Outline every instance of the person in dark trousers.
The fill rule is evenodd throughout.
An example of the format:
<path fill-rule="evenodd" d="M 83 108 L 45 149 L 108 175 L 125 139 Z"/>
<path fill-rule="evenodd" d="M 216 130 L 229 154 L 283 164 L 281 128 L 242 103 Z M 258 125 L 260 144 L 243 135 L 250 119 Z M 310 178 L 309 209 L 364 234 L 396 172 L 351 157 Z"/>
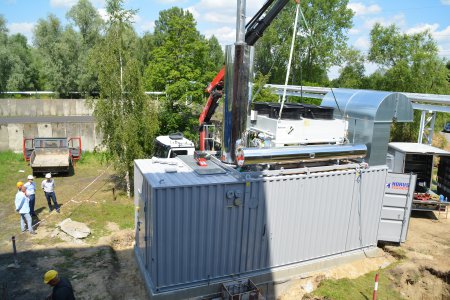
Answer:
<path fill-rule="evenodd" d="M 49 285 L 53 287 L 52 293 L 46 297 L 47 300 L 75 300 L 74 293 L 72 286 L 69 280 L 63 277 L 59 277 L 57 270 L 48 270 L 44 275 L 44 283 Z"/>
<path fill-rule="evenodd" d="M 53 201 L 54 207 L 59 214 L 59 206 L 57 202 L 56 197 L 54 190 L 55 186 L 55 182 L 50 173 L 47 173 L 45 176 L 46 179 L 42 181 L 42 182 L 41 186 L 44 191 L 45 195 L 46 198 L 48 203 L 49 211 L 50 213 L 52 210 L 52 205 L 51 200 Z"/>
<path fill-rule="evenodd" d="M 36 186 L 35 184 L 33 175 L 29 175 L 27 179 L 29 180 L 23 185 L 26 187 L 26 194 L 28 197 L 30 201 L 29 202 L 30 210 L 30 214 L 32 217 L 37 215 L 36 214 L 34 209 L 35 207 L 35 198 Z"/>

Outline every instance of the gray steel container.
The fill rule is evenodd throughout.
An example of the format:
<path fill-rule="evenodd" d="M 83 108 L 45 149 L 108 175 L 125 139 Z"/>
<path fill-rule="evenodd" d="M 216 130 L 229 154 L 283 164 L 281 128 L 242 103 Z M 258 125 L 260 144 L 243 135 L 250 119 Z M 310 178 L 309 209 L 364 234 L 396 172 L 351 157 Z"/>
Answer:
<path fill-rule="evenodd" d="M 257 274 L 270 273 L 280 268 L 290 268 L 307 261 L 324 259 L 359 249 L 376 246 L 387 168 L 377 167 L 361 170 L 354 169 L 306 174 L 262 176 L 255 173 L 240 174 L 219 164 L 215 166 L 222 174 L 201 175 L 177 157 L 171 165 L 145 160 L 135 160 L 136 256 L 147 285 L 153 295 L 225 281 L 235 278 L 250 277 Z"/>

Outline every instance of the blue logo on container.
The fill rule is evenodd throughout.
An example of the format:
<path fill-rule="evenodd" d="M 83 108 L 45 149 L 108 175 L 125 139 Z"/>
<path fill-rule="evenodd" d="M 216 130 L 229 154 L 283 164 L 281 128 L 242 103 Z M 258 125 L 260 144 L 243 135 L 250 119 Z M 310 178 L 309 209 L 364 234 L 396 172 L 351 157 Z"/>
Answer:
<path fill-rule="evenodd" d="M 391 189 L 404 190 L 408 190 L 410 185 L 409 183 L 399 182 L 392 182 L 387 184 L 386 183 L 386 187 Z"/>

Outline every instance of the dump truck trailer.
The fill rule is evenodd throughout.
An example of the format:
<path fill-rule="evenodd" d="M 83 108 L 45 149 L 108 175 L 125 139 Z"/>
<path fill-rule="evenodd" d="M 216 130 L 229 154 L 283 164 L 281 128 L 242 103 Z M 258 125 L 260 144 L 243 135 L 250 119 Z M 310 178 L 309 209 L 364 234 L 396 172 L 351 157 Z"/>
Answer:
<path fill-rule="evenodd" d="M 33 175 L 37 175 L 47 173 L 64 173 L 69 174 L 73 169 L 74 163 L 81 158 L 82 148 L 81 137 L 37 137 L 35 138 L 25 138 L 23 142 L 23 151 L 25 160 L 28 161 L 33 172 Z"/>

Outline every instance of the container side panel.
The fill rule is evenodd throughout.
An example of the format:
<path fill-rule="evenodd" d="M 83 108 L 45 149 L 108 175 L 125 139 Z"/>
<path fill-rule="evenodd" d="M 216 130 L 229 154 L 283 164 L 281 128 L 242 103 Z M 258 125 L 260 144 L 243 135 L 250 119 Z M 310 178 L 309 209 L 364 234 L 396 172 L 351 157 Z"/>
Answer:
<path fill-rule="evenodd" d="M 243 213 L 242 199 L 244 191 L 244 184 L 218 185 L 184 186 L 176 188 L 157 189 L 157 234 L 155 242 L 158 246 L 157 275 L 156 288 L 162 291 L 171 286 L 183 287 L 183 285 L 210 280 L 239 273 L 241 258 L 240 252 L 241 248 Z"/>

